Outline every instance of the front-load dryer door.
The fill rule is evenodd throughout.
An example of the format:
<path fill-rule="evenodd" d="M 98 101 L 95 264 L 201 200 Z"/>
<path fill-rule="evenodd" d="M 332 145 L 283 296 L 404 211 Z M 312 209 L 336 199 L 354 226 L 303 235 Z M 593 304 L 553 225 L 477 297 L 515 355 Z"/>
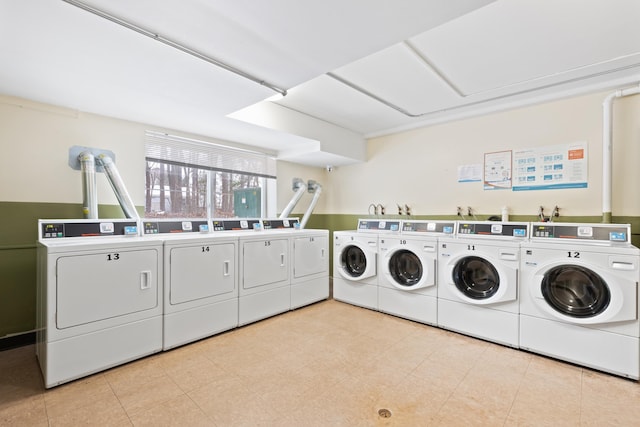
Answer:
<path fill-rule="evenodd" d="M 156 308 L 159 303 L 160 290 L 158 281 L 159 255 L 157 249 L 143 249 L 137 250 L 115 249 L 108 252 L 80 253 L 70 256 L 61 256 L 56 261 L 56 321 L 57 329 L 63 329 L 119 317 Z"/>
<path fill-rule="evenodd" d="M 509 259 L 506 263 L 502 263 L 497 259 L 479 253 L 475 255 L 467 255 L 455 258 L 449 263 L 449 286 L 453 287 L 450 293 L 465 302 L 476 305 L 484 305 L 516 300 L 518 283 L 517 267 L 513 266 L 514 260 Z"/>
<path fill-rule="evenodd" d="M 231 296 L 237 292 L 235 278 L 235 259 L 236 247 L 234 243 L 217 244 L 209 243 L 205 243 L 192 246 L 171 247 L 167 249 L 170 255 L 170 272 L 164 279 L 169 281 L 168 291 L 170 304 L 174 305 L 206 298 L 219 296 L 227 294 Z"/>
<path fill-rule="evenodd" d="M 328 273 L 328 236 L 307 236 L 305 237 L 297 237 L 293 239 L 293 275 L 295 279 L 311 276 L 317 274 Z"/>
<path fill-rule="evenodd" d="M 337 260 L 339 263 L 339 271 L 342 277 L 351 281 L 359 281 L 376 275 L 376 252 L 363 245 L 356 242 L 349 242 L 342 247 Z"/>
<path fill-rule="evenodd" d="M 243 267 L 242 272 L 242 283 L 243 289 L 247 289 L 270 285 L 278 285 L 286 284 L 289 280 L 289 241 L 285 238 L 278 238 L 274 237 L 272 239 L 242 242 L 242 254 L 243 258 L 242 263 Z"/>
<path fill-rule="evenodd" d="M 435 250 L 435 245 L 429 245 L 434 249 L 434 253 L 430 256 L 426 256 L 413 249 L 403 246 L 396 247 L 389 250 L 383 261 L 383 272 L 388 281 L 395 287 L 402 290 L 410 290 L 433 286 L 435 285 L 435 267 L 436 263 Z"/>
<path fill-rule="evenodd" d="M 637 282 L 633 279 L 636 275 L 623 277 L 615 274 L 609 269 L 600 268 L 576 262 L 569 264 L 556 263 L 547 266 L 534 275 L 534 285 L 530 287 L 534 301 L 544 311 L 555 318 L 569 323 L 580 324 L 594 324 L 633 320 L 637 319 Z M 611 266 L 625 265 L 620 263 L 616 263 Z"/>

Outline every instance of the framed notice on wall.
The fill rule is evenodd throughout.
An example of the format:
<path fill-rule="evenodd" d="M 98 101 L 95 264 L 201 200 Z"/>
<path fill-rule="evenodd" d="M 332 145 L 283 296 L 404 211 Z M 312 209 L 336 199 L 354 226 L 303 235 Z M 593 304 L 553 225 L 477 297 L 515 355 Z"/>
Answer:
<path fill-rule="evenodd" d="M 519 150 L 514 152 L 513 163 L 513 191 L 576 188 L 587 188 L 588 155 L 586 142 L 577 142 L 575 143 Z"/>
<path fill-rule="evenodd" d="M 499 152 L 485 153 L 484 160 L 484 190 L 511 189 L 512 185 L 512 150 Z"/>

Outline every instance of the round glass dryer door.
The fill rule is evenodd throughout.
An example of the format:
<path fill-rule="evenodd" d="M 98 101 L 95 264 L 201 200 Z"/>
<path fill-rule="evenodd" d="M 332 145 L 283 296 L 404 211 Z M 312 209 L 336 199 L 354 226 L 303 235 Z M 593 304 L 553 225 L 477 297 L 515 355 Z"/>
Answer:
<path fill-rule="evenodd" d="M 363 250 L 357 246 L 349 245 L 343 251 L 341 257 L 341 264 L 345 272 L 352 277 L 357 278 L 363 275 L 367 267 L 367 259 Z"/>
<path fill-rule="evenodd" d="M 461 259 L 457 262 L 453 270 L 453 280 L 457 289 L 467 297 L 476 300 L 482 300 L 490 298 L 497 293 L 500 285 L 500 278 L 498 272 L 492 263 L 483 258 L 475 256 L 469 256 Z"/>
<path fill-rule="evenodd" d="M 573 265 L 561 265 L 548 270 L 541 281 L 541 292 L 546 302 L 559 313 L 576 318 L 586 318 L 595 316 L 605 311 L 611 300 L 611 293 L 605 281 L 596 273 L 585 267 Z"/>
<path fill-rule="evenodd" d="M 399 285 L 406 287 L 412 287 L 419 283 L 423 276 L 423 267 L 421 262 L 417 255 L 413 252 L 408 250 L 398 250 L 390 257 L 388 267 L 393 280 Z"/>

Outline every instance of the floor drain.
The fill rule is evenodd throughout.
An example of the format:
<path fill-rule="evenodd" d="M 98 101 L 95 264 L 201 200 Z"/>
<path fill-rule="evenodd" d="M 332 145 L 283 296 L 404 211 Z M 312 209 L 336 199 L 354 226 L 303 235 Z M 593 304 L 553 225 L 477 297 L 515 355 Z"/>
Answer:
<path fill-rule="evenodd" d="M 386 409 L 379 409 L 378 411 L 378 415 L 383 418 L 390 418 L 392 414 L 390 410 Z"/>

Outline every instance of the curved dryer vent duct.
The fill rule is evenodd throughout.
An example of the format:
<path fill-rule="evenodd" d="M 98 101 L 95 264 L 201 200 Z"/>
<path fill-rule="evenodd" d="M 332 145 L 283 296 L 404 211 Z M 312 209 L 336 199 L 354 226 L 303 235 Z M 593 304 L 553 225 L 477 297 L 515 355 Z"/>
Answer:
<path fill-rule="evenodd" d="M 99 154 L 96 160 L 104 169 L 106 177 L 111 185 L 124 213 L 127 218 L 140 219 L 139 215 L 131 198 L 113 161 L 107 154 Z"/>
<path fill-rule="evenodd" d="M 279 217 L 281 219 L 288 218 L 291 213 L 307 189 L 307 186 L 302 179 L 298 178 L 293 178 L 293 191 L 295 191 L 294 195 Z"/>
<path fill-rule="evenodd" d="M 612 125 L 613 107 L 613 101 L 617 98 L 638 94 L 640 94 L 640 84 L 638 86 L 617 90 L 606 97 L 603 103 L 603 180 L 602 184 L 603 190 L 603 197 L 602 201 L 603 207 L 603 223 L 612 223 L 612 137 L 613 129 Z"/>
<path fill-rule="evenodd" d="M 314 208 L 317 203 L 322 191 L 322 186 L 318 183 L 312 180 L 308 180 L 308 191 L 314 194 L 313 198 L 302 219 L 300 224 L 300 228 L 304 229 L 312 213 Z"/>
<path fill-rule="evenodd" d="M 79 162 L 82 175 L 83 207 L 83 212 L 84 218 L 91 219 L 98 219 L 98 214 L 97 189 L 96 182 L 96 177 L 95 156 L 91 153 L 87 151 L 83 151 L 78 157 Z"/>

